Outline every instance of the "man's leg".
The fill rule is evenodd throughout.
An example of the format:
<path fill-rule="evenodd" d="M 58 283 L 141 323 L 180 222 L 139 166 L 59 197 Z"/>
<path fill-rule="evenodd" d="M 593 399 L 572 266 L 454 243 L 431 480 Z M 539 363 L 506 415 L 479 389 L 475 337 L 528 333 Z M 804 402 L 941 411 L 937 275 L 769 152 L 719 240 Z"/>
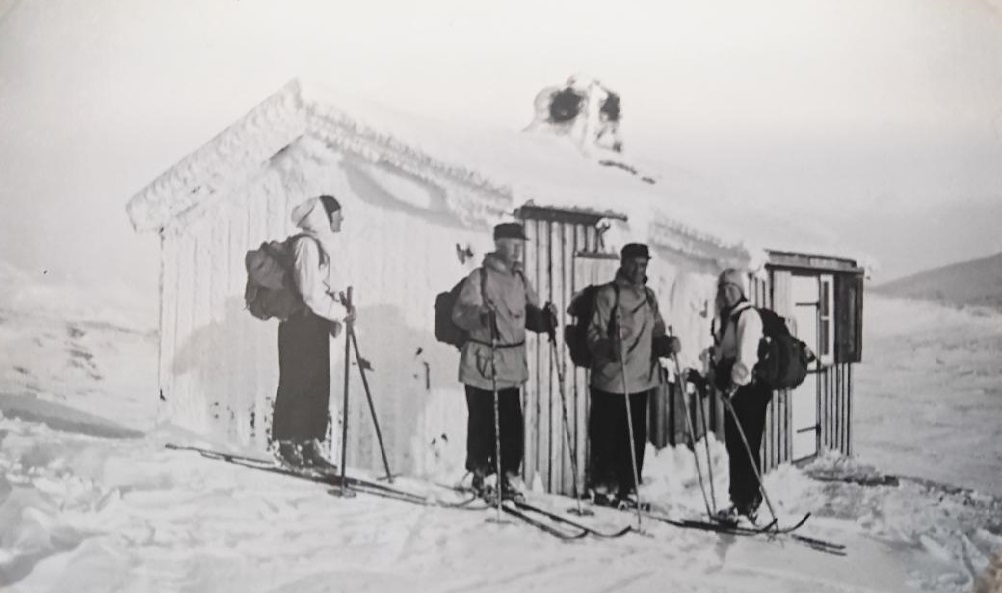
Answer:
<path fill-rule="evenodd" d="M 471 472 L 482 477 L 491 473 L 494 443 L 493 406 L 492 393 L 467 385 L 465 387 L 468 412 L 466 469 Z"/>
<path fill-rule="evenodd" d="M 761 468 L 760 448 L 770 390 L 758 385 L 747 385 L 737 391 L 731 401 L 748 443 L 747 449 L 729 413 L 726 428 L 731 470 L 731 484 L 730 491 L 732 503 L 740 510 L 756 507 L 761 498 L 760 487 L 755 471 Z"/>
<path fill-rule="evenodd" d="M 319 458 L 319 444 L 326 439 L 328 423 L 330 388 L 330 369 L 328 326 L 324 320 L 307 312 L 280 323 L 278 334 L 279 368 L 279 380 L 274 409 L 272 429 L 272 439 L 279 443 L 279 453 L 287 462 L 298 465 L 327 460 Z M 310 448 L 310 456 L 304 453 L 303 448 L 305 444 L 316 445 Z"/>
<path fill-rule="evenodd" d="M 524 449 L 524 428 L 520 397 L 520 390 L 515 388 L 499 390 L 499 405 L 501 437 L 500 441 L 501 449 L 501 466 L 504 474 L 518 474 L 523 459 Z"/>
<path fill-rule="evenodd" d="M 601 495 L 614 495 L 612 488 L 617 480 L 615 470 L 616 464 L 614 430 L 615 403 L 619 403 L 619 397 L 591 387 L 591 405 L 589 421 L 589 429 L 591 468 L 589 479 L 591 488 Z"/>
<path fill-rule="evenodd" d="M 724 415 L 725 439 L 725 446 L 728 454 L 729 476 L 729 496 L 732 505 L 738 506 L 744 502 L 749 463 L 747 455 L 732 414 L 726 411 Z M 732 398 L 731 402 L 737 413 L 738 409 L 736 400 Z"/>
<path fill-rule="evenodd" d="M 746 386 L 745 400 L 738 411 L 754 460 L 754 467 L 749 463 L 747 479 L 749 484 L 746 491 L 743 510 L 754 512 L 762 500 L 761 487 L 756 475 L 756 471 L 761 472 L 761 444 L 765 427 L 766 414 L 771 396 L 771 391 L 768 387 L 758 384 Z"/>
<path fill-rule="evenodd" d="M 630 394 L 630 406 L 634 438 L 632 443 L 637 465 L 637 476 L 642 482 L 643 470 L 648 432 L 648 419 L 647 415 L 649 399 L 651 391 Z M 631 458 L 630 463 L 628 483 L 634 485 L 634 492 L 640 486 L 635 483 Z"/>

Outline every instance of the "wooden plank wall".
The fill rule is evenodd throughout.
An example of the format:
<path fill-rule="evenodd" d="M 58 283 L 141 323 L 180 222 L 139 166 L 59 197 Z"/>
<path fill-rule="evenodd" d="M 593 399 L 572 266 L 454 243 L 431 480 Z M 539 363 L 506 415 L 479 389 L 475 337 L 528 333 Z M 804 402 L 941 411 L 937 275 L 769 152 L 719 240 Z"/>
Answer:
<path fill-rule="evenodd" d="M 833 365 L 822 370 L 821 375 L 820 411 L 819 418 L 820 430 L 819 434 L 820 450 L 836 451 L 846 455 L 851 455 L 852 395 L 852 365 L 844 363 Z"/>
<path fill-rule="evenodd" d="M 762 455 L 763 471 L 767 471 L 791 459 L 793 442 L 791 394 L 789 390 L 778 390 L 774 394 L 768 410 L 766 430 L 763 440 L 763 448 Z M 764 283 L 760 290 L 763 294 L 763 303 L 781 315 L 788 316 L 792 314 L 793 307 L 790 289 L 791 279 L 789 272 L 775 271 L 770 274 L 770 280 Z"/>
<path fill-rule="evenodd" d="M 243 261 L 245 252 L 266 239 L 284 236 L 287 230 L 286 205 L 281 196 L 267 191 L 248 192 L 246 207 L 231 207 L 225 199 L 207 209 L 205 215 L 162 231 L 162 296 L 160 360 L 161 418 L 201 433 L 215 435 L 228 441 L 263 448 L 267 444 L 274 391 L 277 382 L 275 332 L 276 323 L 256 321 L 244 311 L 243 289 L 246 278 Z"/>
<path fill-rule="evenodd" d="M 525 459 L 523 465 L 523 477 L 530 483 L 538 477 L 546 491 L 571 494 L 573 487 L 572 450 L 576 457 L 579 487 L 583 487 L 588 456 L 587 425 L 589 400 L 587 371 L 573 366 L 562 340 L 562 335 L 559 331 L 555 357 L 547 336 L 530 334 L 527 338 L 527 353 L 530 370 L 530 378 L 522 394 L 525 419 Z M 548 220 L 526 219 L 524 223 L 528 240 L 524 256 L 526 276 L 535 288 L 542 302 L 553 302 L 560 313 L 560 326 L 564 326 L 571 319 L 565 313 L 574 292 L 592 283 L 606 281 L 610 278 L 599 278 L 596 267 L 575 258 L 575 253 L 599 250 L 599 238 L 593 226 Z M 564 377 L 564 393 L 567 409 L 567 429 L 564 425 L 564 411 L 561 397 L 558 366 Z"/>

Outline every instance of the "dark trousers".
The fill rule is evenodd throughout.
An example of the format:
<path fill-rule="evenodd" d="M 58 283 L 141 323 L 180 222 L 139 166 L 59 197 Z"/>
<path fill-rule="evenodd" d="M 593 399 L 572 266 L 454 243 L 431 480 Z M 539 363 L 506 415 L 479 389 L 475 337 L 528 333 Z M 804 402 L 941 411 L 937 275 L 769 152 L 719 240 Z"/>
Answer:
<path fill-rule="evenodd" d="M 730 486 L 729 491 L 731 502 L 738 507 L 757 506 L 761 501 L 760 489 L 755 470 L 761 471 L 760 449 L 765 425 L 767 407 L 772 395 L 771 388 L 757 383 L 753 383 L 738 389 L 732 398 L 731 403 L 744 431 L 755 463 L 753 467 L 747 450 L 730 413 L 725 412 L 725 441 L 729 459 Z"/>
<path fill-rule="evenodd" d="M 308 311 L 280 323 L 278 331 L 279 383 L 275 402 L 272 431 L 272 440 L 291 440 L 304 441 L 316 438 L 323 442 L 326 438 L 329 419 L 330 377 L 330 355 L 329 334 L 330 322 Z"/>
<path fill-rule="evenodd" d="M 625 399 L 622 394 L 614 394 L 591 388 L 591 408 L 589 424 L 589 436 L 591 443 L 591 464 L 590 481 L 593 486 L 604 486 L 624 495 L 636 490 L 630 446 Z M 633 450 L 636 457 L 638 475 L 642 475 L 647 436 L 647 411 L 649 396 L 653 390 L 629 394 L 630 417 L 633 425 Z"/>
<path fill-rule="evenodd" d="M 486 475 L 494 474 L 496 469 L 493 392 L 466 385 L 465 387 L 468 412 L 466 470 L 473 472 L 482 472 Z M 523 457 L 523 418 L 520 397 L 520 391 L 517 387 L 498 390 L 501 464 L 502 473 L 518 473 Z"/>

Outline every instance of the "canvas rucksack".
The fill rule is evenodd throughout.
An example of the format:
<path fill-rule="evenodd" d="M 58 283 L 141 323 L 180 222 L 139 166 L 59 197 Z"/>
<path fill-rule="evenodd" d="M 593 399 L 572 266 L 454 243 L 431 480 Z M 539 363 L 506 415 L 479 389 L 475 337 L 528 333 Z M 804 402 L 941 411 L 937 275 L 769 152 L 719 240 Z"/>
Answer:
<path fill-rule="evenodd" d="M 614 309 L 619 307 L 619 286 L 613 282 L 608 284 L 594 285 L 589 285 L 573 295 L 567 311 L 574 319 L 573 323 L 566 325 L 564 329 L 564 340 L 573 364 L 580 367 L 591 368 L 593 361 L 593 357 L 587 342 L 588 327 L 594 313 L 596 300 L 599 289 L 607 285 L 612 285 L 615 293 Z M 645 291 L 648 305 L 652 305 L 654 298 L 653 292 L 645 286 Z M 613 316 L 610 320 L 610 332 L 615 319 Z"/>
<path fill-rule="evenodd" d="M 434 333 L 437 341 L 454 346 L 459 350 L 468 339 L 468 332 L 457 325 L 452 318 L 452 313 L 466 279 L 464 278 L 448 291 L 440 293 L 436 296 L 434 307 Z M 481 268 L 481 294 L 486 293 L 486 269 Z"/>
<path fill-rule="evenodd" d="M 586 287 L 573 295 L 567 310 L 568 314 L 572 316 L 573 322 L 566 325 L 564 329 L 564 338 L 571 360 L 575 366 L 588 368 L 592 366 L 593 358 L 587 342 L 587 331 L 594 312 L 597 294 L 602 285 L 586 285 Z M 618 291 L 616 291 L 616 297 L 618 302 Z"/>
<path fill-rule="evenodd" d="M 263 320 L 276 318 L 283 321 L 304 310 L 306 306 L 292 276 L 292 271 L 295 264 L 295 241 L 310 235 L 299 234 L 282 241 L 263 242 L 259 248 L 247 252 L 245 259 L 248 278 L 245 290 L 245 301 L 246 307 L 254 317 Z M 321 263 L 325 261 L 327 256 L 321 247 Z"/>
<path fill-rule="evenodd" d="M 805 343 L 791 334 L 786 323 L 786 319 L 770 309 L 762 307 L 749 307 L 738 312 L 735 321 L 747 309 L 754 308 L 760 315 L 763 328 L 763 337 L 758 344 L 758 361 L 753 369 L 754 376 L 760 381 L 774 390 L 796 388 L 804 382 L 810 363 L 815 360 L 815 356 Z"/>

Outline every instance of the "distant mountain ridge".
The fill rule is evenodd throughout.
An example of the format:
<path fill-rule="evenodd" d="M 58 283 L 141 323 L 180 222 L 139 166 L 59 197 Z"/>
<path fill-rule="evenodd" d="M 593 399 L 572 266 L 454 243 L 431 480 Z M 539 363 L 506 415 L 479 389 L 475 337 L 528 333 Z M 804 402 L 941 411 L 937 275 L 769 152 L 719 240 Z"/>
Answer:
<path fill-rule="evenodd" d="M 955 305 L 986 306 L 1002 310 L 1002 253 L 987 257 L 953 264 L 918 273 L 875 287 L 874 292 L 891 296 L 934 301 Z"/>

